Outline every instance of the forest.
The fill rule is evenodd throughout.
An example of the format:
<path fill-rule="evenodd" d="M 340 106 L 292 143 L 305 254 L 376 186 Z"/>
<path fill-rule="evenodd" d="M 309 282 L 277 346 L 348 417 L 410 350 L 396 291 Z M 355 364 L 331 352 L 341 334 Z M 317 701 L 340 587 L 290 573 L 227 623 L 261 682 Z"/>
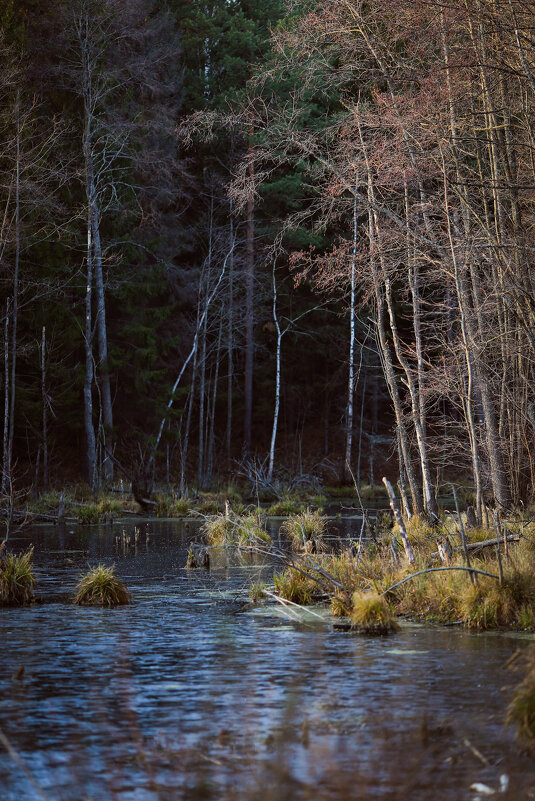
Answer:
<path fill-rule="evenodd" d="M 0 801 L 381 801 L 535 798 L 535 186 L 535 4 L 528 0 L 22 0 L 0 0 Z"/>
<path fill-rule="evenodd" d="M 306 0 L 72 0 L 50 4 L 39 0 L 2 0 L 0 51 L 0 224 L 2 371 L 2 494 L 30 487 L 37 493 L 75 481 L 87 481 L 95 494 L 121 477 L 176 486 L 178 492 L 219 486 L 233 476 L 259 476 L 265 485 L 299 475 L 329 483 L 377 484 L 384 473 L 397 483 L 405 509 L 434 517 L 441 486 L 455 479 L 470 487 L 479 524 L 486 503 L 505 511 L 531 501 L 535 485 L 534 319 L 535 297 L 532 272 L 535 183 L 535 16 L 526 0 L 373 0 L 331 0 L 327 4 Z"/>

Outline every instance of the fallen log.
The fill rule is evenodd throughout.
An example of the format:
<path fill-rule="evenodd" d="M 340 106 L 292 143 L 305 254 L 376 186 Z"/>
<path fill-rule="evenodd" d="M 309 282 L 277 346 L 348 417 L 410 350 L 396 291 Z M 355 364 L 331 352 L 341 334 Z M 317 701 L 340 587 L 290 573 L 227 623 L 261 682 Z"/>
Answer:
<path fill-rule="evenodd" d="M 495 546 L 504 542 L 504 538 L 500 537 L 499 539 L 495 538 L 466 544 L 466 549 L 469 551 L 476 551 L 486 547 Z M 507 535 L 507 542 L 515 542 L 520 540 L 522 536 L 515 534 Z M 452 549 L 457 552 L 465 550 L 462 545 L 460 546 L 456 546 Z M 431 558 L 438 558 L 439 555 L 438 551 L 431 553 Z"/>

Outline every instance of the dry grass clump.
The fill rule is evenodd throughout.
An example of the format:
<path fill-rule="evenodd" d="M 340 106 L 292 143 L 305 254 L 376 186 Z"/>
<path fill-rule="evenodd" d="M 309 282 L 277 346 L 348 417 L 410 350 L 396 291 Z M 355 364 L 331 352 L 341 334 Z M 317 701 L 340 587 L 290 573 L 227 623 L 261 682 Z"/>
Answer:
<path fill-rule="evenodd" d="M 112 607 L 130 603 L 131 595 L 124 585 L 116 575 L 114 566 L 108 567 L 99 565 L 82 577 L 78 585 L 74 602 L 79 605 L 103 606 Z"/>
<path fill-rule="evenodd" d="M 352 606 L 348 594 L 342 590 L 338 590 L 331 596 L 330 604 L 331 614 L 335 617 L 350 617 Z"/>
<path fill-rule="evenodd" d="M 525 673 L 525 677 L 516 688 L 507 710 L 506 723 L 516 726 L 518 738 L 531 747 L 535 747 L 535 649 L 533 646 L 523 653 L 517 651 L 510 661 L 509 668 L 513 670 L 522 669 Z"/>
<path fill-rule="evenodd" d="M 407 533 L 411 542 L 416 542 L 422 539 L 432 537 L 435 533 L 434 526 L 430 525 L 427 519 L 416 514 L 415 514 L 405 524 Z M 399 531 L 397 524 L 393 527 L 395 532 Z"/>
<path fill-rule="evenodd" d="M 532 630 L 535 622 L 535 574 L 532 567 L 532 560 L 525 557 L 528 547 L 527 543 L 510 550 L 510 559 L 504 562 L 504 575 L 502 584 L 495 578 L 478 576 L 477 584 L 471 582 L 468 571 L 445 571 L 421 575 L 389 593 L 389 600 L 394 603 L 399 612 L 441 622 L 461 621 L 467 627 L 482 630 L 500 628 L 523 630 Z M 472 558 L 471 565 L 476 569 L 498 575 L 499 569 L 494 548 L 481 558 Z M 383 591 L 390 586 L 421 567 L 419 566 L 413 571 L 406 568 L 378 583 Z M 465 566 L 459 554 L 453 566 Z"/>
<path fill-rule="evenodd" d="M 282 598 L 300 605 L 306 606 L 312 603 L 314 596 L 318 594 L 319 584 L 305 572 L 304 573 L 291 567 L 279 574 L 274 574 L 273 579 L 276 591 Z"/>
<path fill-rule="evenodd" d="M 294 550 L 310 550 L 309 542 L 314 545 L 316 551 L 321 550 L 326 529 L 326 520 L 317 512 L 309 509 L 297 515 L 293 515 L 281 525 L 281 532 L 289 537 Z"/>
<path fill-rule="evenodd" d="M 383 635 L 391 633 L 398 629 L 398 625 L 385 598 L 373 592 L 356 592 L 353 596 L 352 601 L 351 618 L 352 628 L 366 634 L 379 635 Z"/>
<path fill-rule="evenodd" d="M 5 553 L 5 544 L 0 545 L 0 606 L 22 606 L 30 603 L 34 600 L 33 590 L 35 583 L 33 572 L 33 545 L 24 553 L 17 556 L 11 553 Z"/>
<path fill-rule="evenodd" d="M 207 544 L 213 546 L 231 545 L 236 546 L 249 546 L 261 544 L 267 544 L 271 542 L 271 537 L 260 525 L 255 515 L 246 515 L 242 516 L 231 514 L 227 517 L 221 513 L 208 518 L 202 526 L 201 531 Z"/>
<path fill-rule="evenodd" d="M 395 555 L 389 540 L 362 552 L 358 560 L 351 549 L 338 554 L 322 553 L 313 556 L 295 556 L 296 564 L 277 576 L 277 588 L 281 596 L 304 605 L 315 599 L 329 597 L 333 616 L 357 615 L 349 599 L 363 597 L 362 604 L 371 603 L 371 599 L 389 590 L 386 603 L 397 613 L 442 623 L 461 622 L 467 627 L 481 630 L 503 628 L 527 631 L 535 629 L 535 542 L 526 538 L 514 546 L 510 542 L 508 556 L 502 553 L 503 579 L 499 581 L 499 566 L 495 547 L 486 548 L 479 556 L 471 555 L 471 567 L 496 577 L 479 575 L 473 583 L 465 565 L 463 551 L 456 550 L 451 567 L 460 569 L 433 571 L 443 567 L 436 554 L 436 537 L 423 537 L 414 544 L 415 564 L 409 565 L 401 549 Z M 390 591 L 391 586 L 410 577 L 408 581 Z M 284 526 L 288 532 L 293 521 L 289 520 Z"/>
<path fill-rule="evenodd" d="M 535 745 L 535 665 L 529 671 L 525 678 L 516 689 L 512 700 L 507 710 L 506 723 L 517 726 L 517 736 L 532 746 Z"/>

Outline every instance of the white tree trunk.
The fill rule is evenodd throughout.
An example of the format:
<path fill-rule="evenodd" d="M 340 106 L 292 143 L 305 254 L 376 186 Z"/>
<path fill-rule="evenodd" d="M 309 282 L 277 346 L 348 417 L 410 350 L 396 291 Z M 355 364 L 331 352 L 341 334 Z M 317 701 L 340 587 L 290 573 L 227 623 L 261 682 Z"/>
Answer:
<path fill-rule="evenodd" d="M 277 333 L 276 358 L 276 375 L 275 398 L 272 432 L 270 445 L 268 473 L 267 479 L 270 483 L 273 477 L 275 449 L 279 415 L 280 403 L 281 371 L 281 344 L 283 333 L 280 327 L 277 311 L 277 289 L 275 273 L 275 264 L 273 264 L 272 273 L 273 298 L 272 307 L 273 318 Z"/>
<path fill-rule="evenodd" d="M 9 333 L 10 307 L 10 299 L 8 298 L 6 302 L 6 311 L 4 333 L 4 411 L 2 472 L 1 489 L 3 495 L 7 492 L 8 482 L 8 452 L 9 430 Z"/>
<path fill-rule="evenodd" d="M 350 278 L 350 324 L 348 388 L 346 419 L 346 440 L 345 457 L 343 471 L 345 477 L 347 470 L 351 471 L 352 461 L 353 422 L 354 418 L 355 351 L 356 281 L 357 234 L 358 233 L 357 220 L 357 202 L 358 182 L 356 179 L 355 186 L 355 191 L 353 201 L 353 241 Z"/>

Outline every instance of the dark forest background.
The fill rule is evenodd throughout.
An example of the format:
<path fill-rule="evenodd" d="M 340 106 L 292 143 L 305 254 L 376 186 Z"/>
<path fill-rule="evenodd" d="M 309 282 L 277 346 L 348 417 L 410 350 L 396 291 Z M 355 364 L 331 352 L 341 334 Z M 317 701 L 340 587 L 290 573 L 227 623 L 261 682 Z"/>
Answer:
<path fill-rule="evenodd" d="M 39 488 L 84 479 L 96 490 L 123 475 L 205 489 L 254 470 L 269 482 L 283 475 L 314 475 L 326 482 L 376 483 L 385 470 L 415 510 L 433 512 L 442 482 L 463 479 L 473 487 L 477 515 L 486 497 L 503 507 L 530 500 L 534 486 L 533 320 L 534 316 L 533 259 L 535 28 L 532 6 L 519 0 L 469 0 L 445 6 L 437 2 L 329 2 L 266 0 L 76 0 L 51 4 L 37 0 L 0 2 L 0 317 L 2 348 L 2 491 L 14 484 Z"/>

